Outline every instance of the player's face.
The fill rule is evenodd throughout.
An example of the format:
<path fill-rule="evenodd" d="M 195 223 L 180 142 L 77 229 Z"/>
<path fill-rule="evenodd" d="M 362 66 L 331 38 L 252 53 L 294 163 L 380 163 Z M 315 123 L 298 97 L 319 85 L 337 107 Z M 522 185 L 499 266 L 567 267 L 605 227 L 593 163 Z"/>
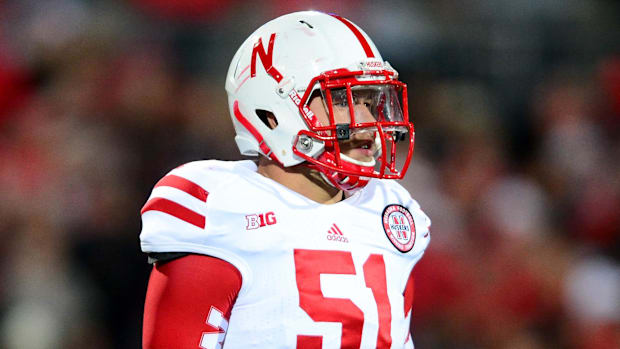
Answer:
<path fill-rule="evenodd" d="M 349 140 L 340 141 L 340 148 L 342 153 L 356 160 L 366 162 L 372 161 L 376 151 L 375 136 L 375 131 L 366 131 L 352 130 Z M 375 122 L 376 120 L 372 112 L 372 103 L 370 95 L 362 91 L 353 91 L 353 95 L 355 123 L 362 123 Z M 332 106 L 334 113 L 334 120 L 336 124 L 351 124 L 350 110 L 346 96 L 346 90 L 341 90 L 332 90 Z M 310 102 L 309 107 L 316 116 L 322 125 L 331 125 L 329 119 L 326 106 L 322 97 L 315 97 Z"/>

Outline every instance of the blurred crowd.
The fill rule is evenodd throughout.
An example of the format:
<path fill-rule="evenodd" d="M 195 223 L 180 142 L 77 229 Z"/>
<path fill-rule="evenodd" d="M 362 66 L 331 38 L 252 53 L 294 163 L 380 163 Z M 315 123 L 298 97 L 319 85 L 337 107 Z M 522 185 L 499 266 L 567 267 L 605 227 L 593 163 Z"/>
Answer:
<path fill-rule="evenodd" d="M 416 153 L 404 183 L 432 219 L 432 244 L 417 269 L 412 335 L 417 348 L 535 348 L 602 349 L 620 348 L 620 21 L 620 5 L 613 1 L 543 0 L 456 1 L 330 1 L 4 0 L 0 2 L 0 239 L 0 348 L 135 348 L 140 346 L 142 308 L 150 266 L 139 250 L 140 210 L 155 182 L 170 169 L 190 160 L 213 158 L 228 160 L 239 159 L 228 114 L 224 85 L 225 71 L 237 47 L 257 26 L 283 13 L 310 8 L 340 13 L 364 28 L 409 86 L 410 114 L 416 126 Z"/>

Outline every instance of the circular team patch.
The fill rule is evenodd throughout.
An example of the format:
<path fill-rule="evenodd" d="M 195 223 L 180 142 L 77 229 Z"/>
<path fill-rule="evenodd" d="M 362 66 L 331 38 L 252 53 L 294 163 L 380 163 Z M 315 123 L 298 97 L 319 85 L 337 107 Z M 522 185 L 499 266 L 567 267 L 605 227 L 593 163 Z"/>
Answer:
<path fill-rule="evenodd" d="M 408 209 L 401 205 L 393 204 L 386 207 L 385 208 L 382 215 L 382 221 L 385 233 L 394 246 L 400 251 L 404 253 L 409 251 L 412 249 L 415 242 L 416 234 L 415 224 L 412 216 Z"/>

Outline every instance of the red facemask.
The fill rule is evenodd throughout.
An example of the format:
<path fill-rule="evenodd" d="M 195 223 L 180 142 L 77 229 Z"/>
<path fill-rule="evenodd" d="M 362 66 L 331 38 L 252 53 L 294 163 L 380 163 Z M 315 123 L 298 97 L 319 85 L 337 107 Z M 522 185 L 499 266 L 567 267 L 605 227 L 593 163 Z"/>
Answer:
<path fill-rule="evenodd" d="M 294 154 L 305 159 L 308 166 L 319 171 L 327 182 L 340 190 L 353 191 L 364 187 L 370 178 L 393 179 L 402 179 L 409 165 L 414 146 L 414 127 L 408 118 L 406 85 L 394 78 L 394 72 L 389 70 L 361 71 L 352 71 L 341 69 L 322 74 L 312 80 L 299 105 L 300 113 L 306 120 L 309 130 L 300 130 L 293 147 Z M 341 153 L 341 146 L 355 134 L 362 132 L 373 133 L 375 140 L 375 148 L 374 161 L 366 162 L 357 161 Z M 319 84 L 329 119 L 329 125 L 323 125 L 315 118 L 309 118 L 306 110 L 313 88 Z M 306 155 L 298 146 L 302 137 L 323 141 L 325 150 L 315 158 Z M 407 152 L 402 164 L 396 164 L 397 145 L 404 145 Z M 349 123 L 337 124 L 336 113 L 342 120 L 343 111 L 347 115 Z M 360 105 L 373 118 L 363 117 L 356 110 Z"/>

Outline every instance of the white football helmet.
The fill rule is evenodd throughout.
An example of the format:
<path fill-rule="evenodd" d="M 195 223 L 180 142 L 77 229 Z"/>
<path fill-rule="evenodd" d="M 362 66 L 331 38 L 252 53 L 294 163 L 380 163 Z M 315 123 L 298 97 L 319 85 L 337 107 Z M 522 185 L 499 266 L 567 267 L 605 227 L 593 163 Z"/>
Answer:
<path fill-rule="evenodd" d="M 263 155 L 287 167 L 303 163 L 319 171 L 327 182 L 340 189 L 349 191 L 363 187 L 371 177 L 379 178 L 400 179 L 404 176 L 413 153 L 414 139 L 414 128 L 408 117 L 406 85 L 398 80 L 398 74 L 381 56 L 371 39 L 358 27 L 348 20 L 336 15 L 312 11 L 306 11 L 284 15 L 265 24 L 255 31 L 240 47 L 233 58 L 227 74 L 226 83 L 230 112 L 236 132 L 235 140 L 242 154 L 252 156 Z M 341 153 L 341 147 L 357 133 L 365 133 L 372 141 L 359 146 L 373 151 L 370 161 L 360 161 Z M 329 120 L 328 124 L 321 123 L 308 106 L 312 99 L 318 96 L 322 97 Z M 396 165 L 396 144 L 399 140 L 407 145 L 407 155 L 401 167 Z M 375 120 L 361 120 L 356 106 L 362 102 Z M 347 123 L 336 123 L 335 112 L 347 112 Z M 271 112 L 278 122 L 276 127 L 271 128 L 264 117 Z"/>

